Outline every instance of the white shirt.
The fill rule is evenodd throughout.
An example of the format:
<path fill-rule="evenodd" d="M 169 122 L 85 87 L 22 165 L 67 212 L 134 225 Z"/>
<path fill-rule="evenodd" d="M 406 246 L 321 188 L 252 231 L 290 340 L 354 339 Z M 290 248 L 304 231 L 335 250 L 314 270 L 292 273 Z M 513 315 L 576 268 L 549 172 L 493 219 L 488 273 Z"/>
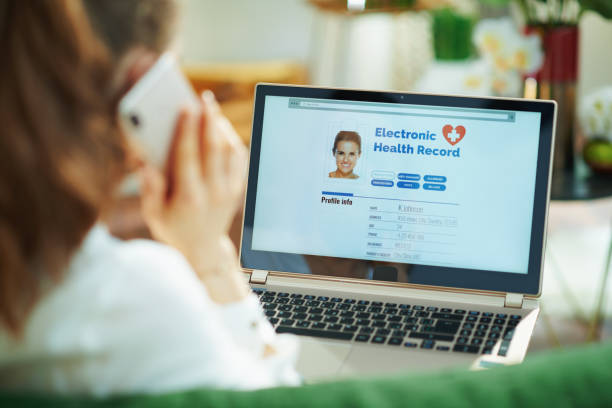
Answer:
<path fill-rule="evenodd" d="M 0 388 L 60 393 L 104 395 L 122 393 L 175 391 L 203 386 L 239 389 L 250 389 L 280 385 L 295 385 L 300 381 L 294 365 L 297 354 L 297 342 L 294 336 L 276 334 L 265 318 L 256 297 L 252 294 L 243 301 L 223 306 L 217 305 L 209 297 L 205 288 L 181 254 L 172 248 L 148 240 L 120 241 L 112 237 L 104 227 L 96 226 L 90 231 L 78 253 L 74 256 L 61 283 L 38 301 L 25 326 L 24 336 L 20 339 L 13 338 L 0 328 Z M 277 353 L 271 357 L 262 358 L 265 343 L 273 345 Z"/>

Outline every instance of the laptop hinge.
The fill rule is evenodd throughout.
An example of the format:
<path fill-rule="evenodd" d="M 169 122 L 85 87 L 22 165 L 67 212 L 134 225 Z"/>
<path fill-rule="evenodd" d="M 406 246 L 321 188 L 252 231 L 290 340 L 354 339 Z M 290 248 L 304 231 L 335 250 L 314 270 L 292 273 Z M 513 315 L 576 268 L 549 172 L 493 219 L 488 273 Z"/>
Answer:
<path fill-rule="evenodd" d="M 507 293 L 505 299 L 504 307 L 518 308 L 522 308 L 523 304 L 523 296 L 522 294 L 512 293 Z"/>
<path fill-rule="evenodd" d="M 267 280 L 268 272 L 269 271 L 263 270 L 252 270 L 249 282 L 252 283 L 261 284 L 265 284 Z"/>

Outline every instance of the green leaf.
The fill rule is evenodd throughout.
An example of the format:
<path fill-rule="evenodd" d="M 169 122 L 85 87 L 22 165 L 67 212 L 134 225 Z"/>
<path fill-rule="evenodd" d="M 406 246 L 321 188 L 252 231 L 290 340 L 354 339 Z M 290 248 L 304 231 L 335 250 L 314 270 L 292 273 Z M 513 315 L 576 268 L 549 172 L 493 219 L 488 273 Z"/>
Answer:
<path fill-rule="evenodd" d="M 608 19 L 612 19 L 612 0 L 579 0 L 580 3 L 583 9 L 593 11 L 599 13 L 603 17 Z"/>

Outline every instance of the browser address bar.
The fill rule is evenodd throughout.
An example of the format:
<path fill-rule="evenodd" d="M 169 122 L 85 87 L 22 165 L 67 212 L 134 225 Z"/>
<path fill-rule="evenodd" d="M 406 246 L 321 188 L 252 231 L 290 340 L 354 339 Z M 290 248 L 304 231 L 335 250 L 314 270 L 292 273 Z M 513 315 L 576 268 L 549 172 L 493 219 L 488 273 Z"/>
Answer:
<path fill-rule="evenodd" d="M 411 115 L 428 115 L 437 114 L 450 115 L 460 113 L 461 117 L 479 119 L 508 120 L 513 118 L 510 113 L 498 113 L 478 111 L 479 112 L 471 112 L 467 110 L 457 109 L 436 109 L 435 107 L 427 108 L 417 108 L 405 106 L 390 107 L 373 106 L 350 104 L 334 102 L 325 102 L 299 101 L 298 106 L 303 108 L 316 109 L 325 109 L 358 111 L 388 113 L 397 113 Z"/>

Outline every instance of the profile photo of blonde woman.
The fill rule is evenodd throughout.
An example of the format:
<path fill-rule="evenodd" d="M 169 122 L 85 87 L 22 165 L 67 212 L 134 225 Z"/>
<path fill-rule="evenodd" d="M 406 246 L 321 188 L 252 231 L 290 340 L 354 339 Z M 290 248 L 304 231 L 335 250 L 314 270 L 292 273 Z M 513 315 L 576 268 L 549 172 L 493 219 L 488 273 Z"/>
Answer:
<path fill-rule="evenodd" d="M 335 157 L 337 169 L 329 173 L 329 178 L 337 178 L 356 179 L 360 177 L 353 172 L 358 160 L 361 155 L 361 137 L 356 131 L 343 131 L 338 132 L 335 138 L 332 150 L 333 156 Z"/>

